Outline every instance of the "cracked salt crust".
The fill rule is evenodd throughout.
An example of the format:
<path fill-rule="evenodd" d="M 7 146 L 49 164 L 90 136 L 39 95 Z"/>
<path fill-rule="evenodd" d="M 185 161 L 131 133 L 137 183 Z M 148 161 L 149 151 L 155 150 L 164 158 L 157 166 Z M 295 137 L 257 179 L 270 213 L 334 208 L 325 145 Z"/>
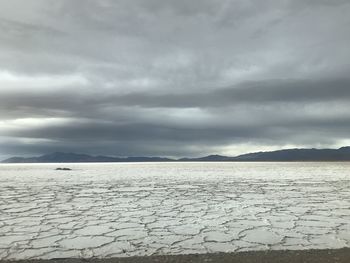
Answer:
<path fill-rule="evenodd" d="M 350 246 L 350 163 L 154 163 L 140 164 L 68 164 L 74 170 L 55 172 L 55 164 L 0 165 L 0 259 L 9 259 L 121 257 L 161 254 L 176 254 L 281 249 L 337 248 Z"/>

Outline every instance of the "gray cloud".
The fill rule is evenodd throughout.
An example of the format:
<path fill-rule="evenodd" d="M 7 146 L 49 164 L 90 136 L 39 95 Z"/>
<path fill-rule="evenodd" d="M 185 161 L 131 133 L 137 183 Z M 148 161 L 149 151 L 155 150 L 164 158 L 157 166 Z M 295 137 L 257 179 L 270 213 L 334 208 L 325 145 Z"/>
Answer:
<path fill-rule="evenodd" d="M 267 1 L 225 0 L 175 1 L 153 0 L 49 1 L 45 0 L 11 1 L 0 0 L 0 127 L 0 155 L 34 154 L 59 150 L 117 155 L 147 155 L 190 156 L 211 153 L 237 154 L 249 150 L 262 150 L 277 147 L 298 146 L 333 147 L 348 143 L 350 90 L 349 16 L 350 2 L 345 0 L 303 0 Z"/>

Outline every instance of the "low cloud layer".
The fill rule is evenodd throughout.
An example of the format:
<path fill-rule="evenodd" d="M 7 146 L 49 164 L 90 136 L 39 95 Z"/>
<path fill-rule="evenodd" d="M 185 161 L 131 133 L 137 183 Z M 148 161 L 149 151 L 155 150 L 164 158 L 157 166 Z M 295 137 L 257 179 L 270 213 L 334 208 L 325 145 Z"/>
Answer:
<path fill-rule="evenodd" d="M 250 151 L 295 147 L 337 147 L 350 143 L 350 62 L 350 2 L 345 0 L 270 0 L 266 1 L 226 0 L 171 1 L 165 0 L 99 0 L 26 0 L 0 0 L 0 157 L 15 155 L 32 155 L 60 151 L 68 151 L 121 156 L 196 156 L 214 153 L 233 155 Z"/>

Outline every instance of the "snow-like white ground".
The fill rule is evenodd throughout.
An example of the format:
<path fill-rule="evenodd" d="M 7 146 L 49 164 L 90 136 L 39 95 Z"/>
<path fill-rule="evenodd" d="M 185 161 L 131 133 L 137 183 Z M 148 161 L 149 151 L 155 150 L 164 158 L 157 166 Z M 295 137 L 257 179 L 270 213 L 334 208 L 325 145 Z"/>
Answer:
<path fill-rule="evenodd" d="M 350 163 L 138 163 L 134 164 L 121 163 L 117 164 L 46 164 L 0 165 L 0 259 L 56 258 L 75 257 L 118 257 L 138 255 L 225 252 L 253 250 L 285 249 L 337 248 L 350 246 Z M 54 171 L 56 167 L 71 167 L 73 171 Z"/>

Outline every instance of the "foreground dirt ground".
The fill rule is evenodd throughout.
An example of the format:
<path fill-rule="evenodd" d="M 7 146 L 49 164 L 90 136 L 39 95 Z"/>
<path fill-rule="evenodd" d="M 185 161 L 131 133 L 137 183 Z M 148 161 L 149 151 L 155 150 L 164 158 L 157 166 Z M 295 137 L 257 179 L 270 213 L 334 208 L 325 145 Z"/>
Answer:
<path fill-rule="evenodd" d="M 0 263 L 7 263 L 11 262 L 24 263 L 84 263 L 88 262 L 101 263 L 151 263 L 156 262 L 163 263 L 198 263 L 202 262 L 225 263 L 303 263 L 350 263 L 350 248 L 342 248 L 344 249 L 320 250 L 285 251 L 264 251 L 252 252 L 230 253 L 205 254 L 187 255 L 165 256 L 136 257 L 122 258 L 94 259 L 62 259 L 40 260 L 7 261 L 0 261 Z"/>

